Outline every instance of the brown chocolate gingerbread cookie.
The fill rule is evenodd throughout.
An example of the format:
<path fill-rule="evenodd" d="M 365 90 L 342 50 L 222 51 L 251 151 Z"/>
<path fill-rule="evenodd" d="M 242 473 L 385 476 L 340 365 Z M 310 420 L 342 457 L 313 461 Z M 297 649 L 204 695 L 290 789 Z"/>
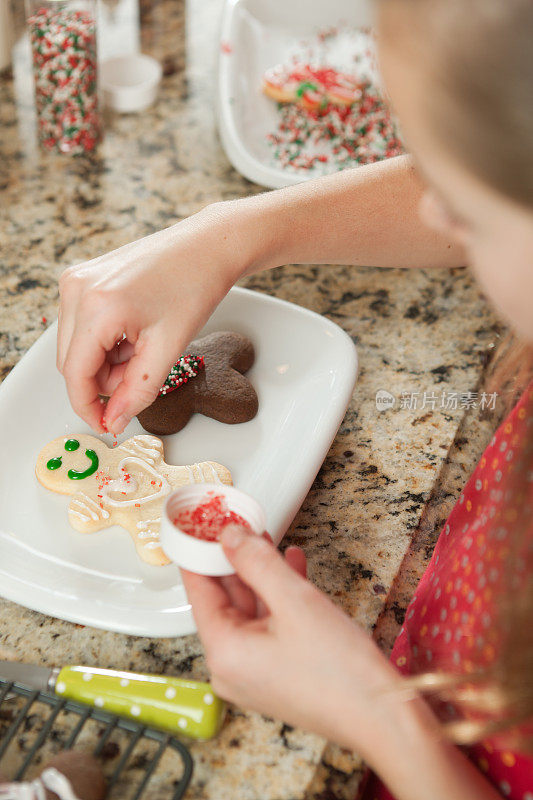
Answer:
<path fill-rule="evenodd" d="M 256 415 L 258 408 L 258 398 L 253 386 L 244 375 L 252 366 L 255 357 L 253 345 L 247 337 L 234 332 L 221 331 L 213 333 L 191 342 L 188 351 L 191 355 L 182 357 L 173 369 L 154 403 L 139 414 L 138 419 L 147 432 L 158 435 L 166 435 L 176 433 L 186 425 L 193 413 L 200 413 L 224 423 L 233 424 L 249 421 Z"/>

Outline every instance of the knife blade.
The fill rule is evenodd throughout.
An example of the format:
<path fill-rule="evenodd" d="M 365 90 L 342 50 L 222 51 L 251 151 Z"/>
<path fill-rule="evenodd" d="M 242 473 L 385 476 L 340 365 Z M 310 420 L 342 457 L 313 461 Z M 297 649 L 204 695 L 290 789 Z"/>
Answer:
<path fill-rule="evenodd" d="M 36 665 L 16 662 L 4 661 L 0 661 L 0 677 L 9 682 L 15 682 L 40 691 L 53 691 L 53 687 L 55 683 L 54 674 L 56 670 L 49 668 Z"/>
<path fill-rule="evenodd" d="M 221 727 L 225 712 L 225 704 L 215 693 L 209 683 L 177 678 L 171 676 L 136 673 L 82 666 L 71 666 L 52 668 L 15 662 L 0 661 L 0 678 L 42 691 L 54 692 L 60 697 L 104 709 L 110 713 L 131 718 L 141 723 L 199 740 L 207 740 L 216 735 Z"/>

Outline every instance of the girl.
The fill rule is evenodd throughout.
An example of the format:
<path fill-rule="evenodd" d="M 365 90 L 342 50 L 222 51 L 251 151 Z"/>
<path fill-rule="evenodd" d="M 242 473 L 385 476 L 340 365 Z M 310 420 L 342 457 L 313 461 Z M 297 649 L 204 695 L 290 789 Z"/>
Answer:
<path fill-rule="evenodd" d="M 530 0 L 378 0 L 377 5 L 383 75 L 414 159 L 403 157 L 257 197 L 212 206 L 169 229 L 67 271 L 62 278 L 58 359 L 74 409 L 96 429 L 102 431 L 99 391 L 111 395 L 106 414 L 107 427 L 117 433 L 155 397 L 172 364 L 234 282 L 246 273 L 282 264 L 311 262 L 405 266 L 471 266 L 487 295 L 523 341 L 533 344 L 533 159 L 531 148 L 533 132 L 533 5 Z M 501 795 L 519 800 L 533 799 L 533 761 L 525 754 L 533 709 L 532 573 L 533 569 L 533 382 L 493 439 L 444 528 L 427 571 L 409 608 L 389 663 L 371 639 L 305 579 L 305 558 L 298 548 L 288 548 L 284 558 L 265 541 L 234 528 L 225 533 L 222 544 L 239 577 L 221 580 L 183 574 L 216 690 L 231 701 L 320 733 L 361 754 L 377 775 L 369 797 L 386 797 L 384 783 L 398 800 L 493 800 Z M 479 742 L 465 753 L 453 744 Z M 507 729 L 506 739 L 493 736 L 501 727 Z M 427 688 L 438 694 L 429 703 Z"/>

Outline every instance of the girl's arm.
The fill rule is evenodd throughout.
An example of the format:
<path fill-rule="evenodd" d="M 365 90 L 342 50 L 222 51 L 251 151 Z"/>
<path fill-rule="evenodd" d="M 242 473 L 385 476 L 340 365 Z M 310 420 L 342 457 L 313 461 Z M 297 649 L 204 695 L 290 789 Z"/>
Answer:
<path fill-rule="evenodd" d="M 225 552 L 240 578 L 213 579 L 182 571 L 185 587 L 203 643 L 214 689 L 222 696 L 244 708 L 252 709 L 324 736 L 360 754 L 399 800 L 501 800 L 500 796 L 457 748 L 443 740 L 432 712 L 422 698 L 406 694 L 398 675 L 370 637 L 303 577 L 306 559 L 298 548 L 288 548 L 284 558 L 267 540 L 228 527 L 221 538 Z"/>
<path fill-rule="evenodd" d="M 213 205 L 169 228 L 67 270 L 61 277 L 57 364 L 65 379 L 73 409 L 95 430 L 103 431 L 100 393 L 110 396 L 105 419 L 108 429 L 119 434 L 133 417 L 152 402 L 176 358 L 193 338 L 234 283 L 245 274 L 287 263 L 333 263 L 392 266 L 457 266 L 465 262 L 461 250 L 422 224 L 416 211 L 423 189 L 408 157 L 401 157 L 274 192 Z"/>
<path fill-rule="evenodd" d="M 250 254 L 249 272 L 289 263 L 324 263 L 369 266 L 414 267 L 453 267 L 465 265 L 465 255 L 461 248 L 424 224 L 418 213 L 419 202 L 426 189 L 417 174 L 409 156 L 401 156 L 240 201 L 244 222 L 242 233 L 247 236 L 260 219 L 260 231 L 250 234 L 257 252 Z"/>

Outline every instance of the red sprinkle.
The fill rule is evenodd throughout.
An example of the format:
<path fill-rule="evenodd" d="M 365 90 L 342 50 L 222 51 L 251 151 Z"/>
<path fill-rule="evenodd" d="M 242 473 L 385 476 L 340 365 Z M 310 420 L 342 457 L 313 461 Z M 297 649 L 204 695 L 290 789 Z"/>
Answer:
<path fill-rule="evenodd" d="M 243 517 L 228 508 L 225 498 L 221 496 L 215 496 L 193 509 L 186 509 L 180 512 L 173 521 L 181 531 L 198 539 L 211 542 L 218 541 L 225 527 L 229 524 L 236 524 L 244 528 L 247 533 L 253 533 L 251 526 Z"/>

